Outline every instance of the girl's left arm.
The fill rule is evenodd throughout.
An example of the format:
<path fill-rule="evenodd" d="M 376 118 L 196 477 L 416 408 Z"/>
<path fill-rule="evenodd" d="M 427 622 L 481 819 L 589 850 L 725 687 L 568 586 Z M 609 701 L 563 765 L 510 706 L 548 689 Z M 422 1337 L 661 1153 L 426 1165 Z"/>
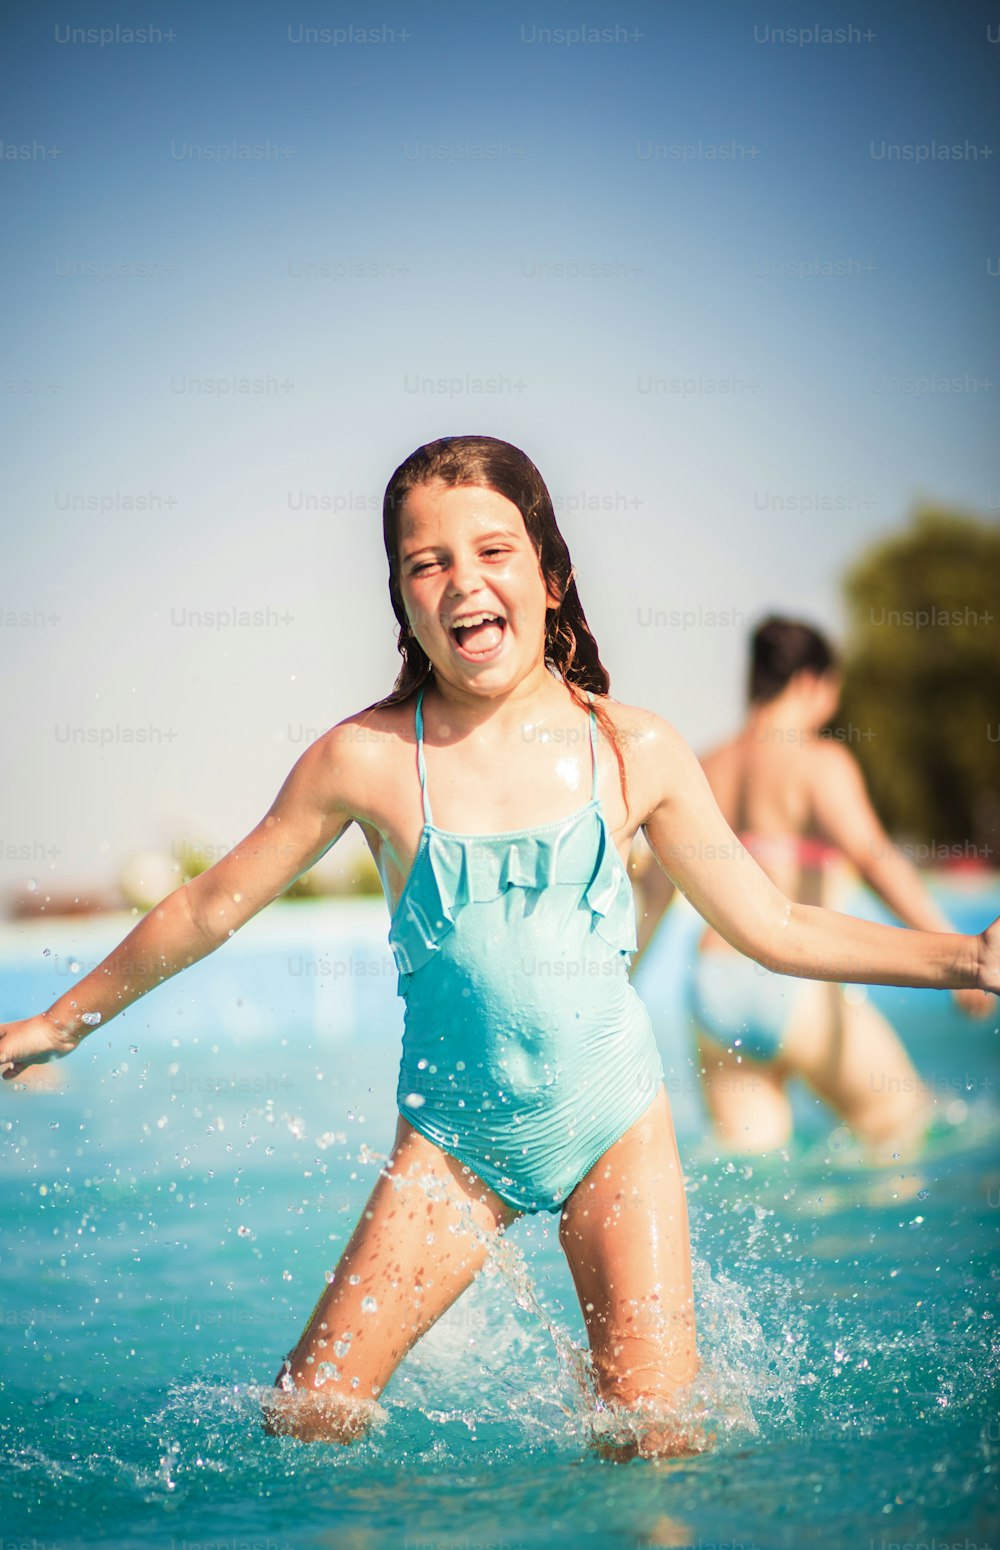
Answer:
<path fill-rule="evenodd" d="M 698 759 L 679 733 L 659 717 L 649 714 L 636 748 L 636 764 L 648 813 L 641 826 L 659 863 L 706 921 L 736 949 L 776 972 L 824 980 L 936 988 L 976 988 L 1000 993 L 1000 918 L 978 936 L 916 930 L 870 922 L 829 909 L 794 902 L 779 891 L 732 831 L 719 809 Z"/>

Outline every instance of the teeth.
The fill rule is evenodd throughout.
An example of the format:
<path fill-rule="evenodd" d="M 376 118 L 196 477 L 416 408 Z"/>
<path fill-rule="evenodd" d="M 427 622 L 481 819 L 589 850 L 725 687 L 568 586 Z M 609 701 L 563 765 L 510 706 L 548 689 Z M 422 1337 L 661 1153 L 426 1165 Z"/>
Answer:
<path fill-rule="evenodd" d="M 464 627 L 471 627 L 488 621 L 492 622 L 503 623 L 501 617 L 496 615 L 488 615 L 483 613 L 481 614 L 466 616 L 454 621 L 450 627 L 453 630 Z"/>

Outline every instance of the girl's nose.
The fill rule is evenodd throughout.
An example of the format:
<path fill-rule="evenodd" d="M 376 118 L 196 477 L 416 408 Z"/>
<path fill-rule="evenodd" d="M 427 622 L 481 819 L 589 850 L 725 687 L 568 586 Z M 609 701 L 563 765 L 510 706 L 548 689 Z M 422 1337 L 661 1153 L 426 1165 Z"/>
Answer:
<path fill-rule="evenodd" d="M 448 593 L 454 597 L 462 597 L 472 594 L 480 588 L 481 580 L 478 568 L 474 556 L 455 556 L 448 578 Z"/>

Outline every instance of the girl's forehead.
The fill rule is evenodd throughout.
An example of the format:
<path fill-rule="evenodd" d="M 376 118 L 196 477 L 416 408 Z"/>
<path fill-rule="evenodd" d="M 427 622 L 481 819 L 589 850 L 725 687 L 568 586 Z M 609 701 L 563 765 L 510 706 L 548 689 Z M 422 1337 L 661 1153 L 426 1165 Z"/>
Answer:
<path fill-rule="evenodd" d="M 440 534 L 487 527 L 507 530 L 523 536 L 526 531 L 521 513 L 516 505 L 498 492 L 487 487 L 475 485 L 447 486 L 437 483 L 418 486 L 408 492 L 399 512 L 399 537 L 401 541 L 433 532 Z"/>

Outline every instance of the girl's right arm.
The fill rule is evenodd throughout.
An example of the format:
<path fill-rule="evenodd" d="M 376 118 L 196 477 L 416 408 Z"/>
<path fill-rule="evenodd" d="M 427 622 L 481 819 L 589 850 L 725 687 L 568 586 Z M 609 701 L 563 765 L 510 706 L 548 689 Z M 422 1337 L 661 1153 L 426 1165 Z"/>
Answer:
<path fill-rule="evenodd" d="M 312 744 L 294 765 L 268 812 L 246 838 L 212 867 L 179 888 L 154 907 L 101 963 L 42 1014 L 0 1026 L 0 1063 L 4 1080 L 13 1080 L 28 1066 L 69 1054 L 94 1027 L 101 1026 L 160 983 L 211 953 L 318 861 L 354 819 L 352 752 L 358 745 L 356 728 L 343 722 Z"/>

